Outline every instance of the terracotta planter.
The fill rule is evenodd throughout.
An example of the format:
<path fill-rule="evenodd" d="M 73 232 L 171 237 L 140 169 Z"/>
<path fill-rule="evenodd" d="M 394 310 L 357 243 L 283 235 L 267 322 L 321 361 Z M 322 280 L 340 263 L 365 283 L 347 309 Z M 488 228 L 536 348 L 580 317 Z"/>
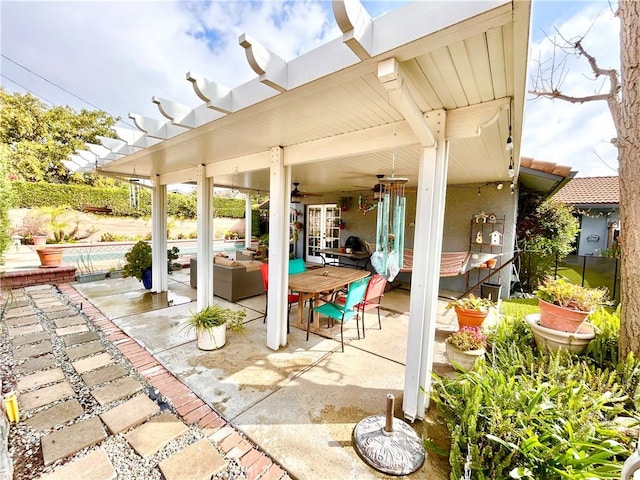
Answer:
<path fill-rule="evenodd" d="M 32 237 L 32 241 L 34 246 L 42 246 L 46 245 L 46 241 L 48 237 L 45 235 L 33 235 Z"/>
<path fill-rule="evenodd" d="M 41 264 L 40 266 L 44 268 L 49 268 L 56 267 L 60 266 L 62 262 L 62 258 L 63 250 L 61 247 L 43 247 L 36 250 L 40 259 Z"/>
<path fill-rule="evenodd" d="M 552 304 L 543 300 L 538 299 L 540 310 L 540 326 L 550 329 L 573 333 L 578 332 L 580 327 L 592 312 L 586 312 L 567 308 Z"/>
<path fill-rule="evenodd" d="M 226 344 L 226 324 L 224 324 L 219 326 L 197 331 L 197 345 L 200 350 L 214 350 L 220 348 Z"/>
<path fill-rule="evenodd" d="M 568 332 L 547 328 L 540 325 L 540 314 L 526 315 L 525 320 L 531 328 L 537 346 L 542 350 L 548 350 L 554 352 L 560 349 L 567 349 L 575 353 L 580 353 L 595 336 L 594 329 L 590 323 L 584 322 L 579 328 L 577 332 Z"/>
<path fill-rule="evenodd" d="M 468 309 L 464 309 L 457 306 L 454 306 L 455 311 L 458 319 L 458 323 L 459 329 L 466 326 L 471 327 L 481 327 L 484 321 L 488 314 L 488 311 L 483 311 Z"/>
<path fill-rule="evenodd" d="M 448 343 L 445 343 L 446 353 L 449 360 L 453 367 L 458 370 L 464 372 L 468 372 L 474 369 L 477 361 L 484 358 L 485 350 L 483 349 L 464 351 L 460 350 Z"/>

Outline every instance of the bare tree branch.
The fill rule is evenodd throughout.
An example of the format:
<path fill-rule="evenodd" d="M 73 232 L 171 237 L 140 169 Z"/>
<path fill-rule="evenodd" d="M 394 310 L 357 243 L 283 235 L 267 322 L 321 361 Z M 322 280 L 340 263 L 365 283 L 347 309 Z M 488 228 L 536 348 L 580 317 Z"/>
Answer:
<path fill-rule="evenodd" d="M 608 101 L 610 94 L 602 94 L 579 97 L 575 97 L 563 94 L 557 90 L 551 91 L 547 91 L 529 90 L 528 93 L 533 95 L 537 97 L 542 97 L 546 98 L 557 99 L 565 101 L 572 103 L 582 103 L 601 100 Z"/>
<path fill-rule="evenodd" d="M 621 86 L 618 71 L 614 69 L 605 69 L 600 67 L 595 57 L 589 54 L 582 44 L 584 35 L 575 39 L 567 39 L 556 29 L 557 36 L 561 39 L 562 43 L 557 41 L 555 36 L 548 39 L 554 46 L 552 58 L 546 61 L 538 60 L 538 66 L 536 74 L 532 82 L 533 88 L 527 92 L 538 98 L 544 98 L 557 99 L 571 103 L 578 104 L 595 101 L 606 101 L 614 122 L 617 132 L 620 118 L 620 96 Z M 583 96 L 576 96 L 568 95 L 562 92 L 562 86 L 567 75 L 566 66 L 568 55 L 586 58 L 594 77 L 592 81 L 602 77 L 609 81 L 609 92 Z M 564 52 L 563 58 L 558 58 L 558 51 Z M 602 84 L 597 92 L 604 90 Z"/>

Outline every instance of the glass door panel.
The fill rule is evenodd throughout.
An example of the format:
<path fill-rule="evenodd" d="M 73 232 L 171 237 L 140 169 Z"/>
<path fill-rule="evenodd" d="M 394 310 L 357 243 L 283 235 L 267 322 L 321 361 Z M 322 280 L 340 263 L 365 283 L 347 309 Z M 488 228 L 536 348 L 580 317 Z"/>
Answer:
<path fill-rule="evenodd" d="M 326 248 L 338 248 L 340 245 L 340 232 L 339 223 L 341 210 L 334 204 L 329 204 L 325 205 L 307 205 L 306 242 L 305 248 L 306 252 L 306 261 L 313 263 L 323 263 L 322 257 L 318 254 L 318 250 Z"/>

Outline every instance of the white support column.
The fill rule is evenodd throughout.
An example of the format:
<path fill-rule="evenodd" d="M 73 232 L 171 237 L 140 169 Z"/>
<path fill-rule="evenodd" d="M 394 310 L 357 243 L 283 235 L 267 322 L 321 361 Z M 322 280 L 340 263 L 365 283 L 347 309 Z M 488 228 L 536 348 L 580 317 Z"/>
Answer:
<path fill-rule="evenodd" d="M 404 417 L 409 420 L 422 419 L 429 404 L 428 393 L 430 389 L 433 358 L 435 342 L 435 328 L 439 285 L 440 261 L 441 256 L 448 161 L 448 143 L 444 137 L 446 118 L 446 112 L 438 111 L 429 113 L 427 120 L 437 142 L 433 147 L 423 147 L 419 168 L 415 232 L 414 237 L 420 239 L 421 249 L 414 249 L 413 268 L 411 283 L 410 308 L 403 406 Z"/>
<path fill-rule="evenodd" d="M 213 227 L 212 223 L 213 215 L 212 208 L 213 198 L 213 179 L 206 176 L 206 169 L 204 165 L 200 165 L 197 170 L 197 260 L 198 264 L 197 275 L 197 310 L 199 311 L 208 306 L 213 304 L 213 246 Z"/>
<path fill-rule="evenodd" d="M 287 332 L 288 310 L 287 299 L 288 277 L 288 215 L 290 199 L 288 188 L 290 177 L 290 169 L 284 167 L 283 149 L 279 147 L 271 148 L 270 171 L 269 247 L 269 278 L 267 324 L 267 346 L 274 350 L 278 350 L 280 346 L 285 346 L 287 342 Z"/>
<path fill-rule="evenodd" d="M 252 227 L 253 217 L 252 219 L 251 192 L 249 191 L 245 193 L 245 248 L 251 248 L 252 232 Z"/>
<path fill-rule="evenodd" d="M 155 182 L 152 191 L 152 292 L 158 293 L 168 291 L 167 245 L 167 186 Z"/>

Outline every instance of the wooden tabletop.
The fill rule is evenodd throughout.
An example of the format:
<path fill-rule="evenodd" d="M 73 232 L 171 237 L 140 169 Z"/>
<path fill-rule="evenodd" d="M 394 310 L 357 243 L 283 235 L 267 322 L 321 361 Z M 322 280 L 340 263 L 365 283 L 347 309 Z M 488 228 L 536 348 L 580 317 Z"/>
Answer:
<path fill-rule="evenodd" d="M 355 281 L 368 276 L 370 272 L 364 270 L 341 267 L 328 267 L 310 270 L 289 276 L 289 288 L 298 292 L 315 294 L 339 289 Z"/>

